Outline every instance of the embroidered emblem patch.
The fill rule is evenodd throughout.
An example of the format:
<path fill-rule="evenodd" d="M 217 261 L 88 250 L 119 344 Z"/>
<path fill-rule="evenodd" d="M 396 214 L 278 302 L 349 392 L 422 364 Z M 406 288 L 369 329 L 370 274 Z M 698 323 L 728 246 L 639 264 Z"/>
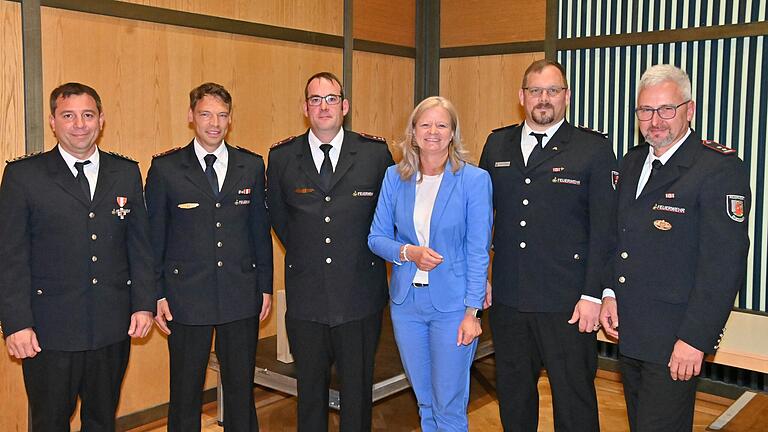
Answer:
<path fill-rule="evenodd" d="M 745 218 L 745 197 L 740 195 L 732 195 L 728 194 L 730 195 L 726 195 L 726 211 L 729 217 L 733 220 L 737 222 L 744 222 Z"/>

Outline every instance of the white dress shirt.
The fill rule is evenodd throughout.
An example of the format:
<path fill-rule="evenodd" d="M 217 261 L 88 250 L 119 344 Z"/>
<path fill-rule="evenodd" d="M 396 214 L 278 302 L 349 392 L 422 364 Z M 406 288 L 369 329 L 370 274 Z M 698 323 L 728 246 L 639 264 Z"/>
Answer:
<path fill-rule="evenodd" d="M 432 176 L 422 175 L 422 181 L 416 184 L 414 210 L 413 218 L 414 226 L 420 246 L 429 247 L 430 228 L 432 212 L 439 188 L 443 177 L 443 173 Z M 429 272 L 417 269 L 412 283 L 429 284 Z"/>
<path fill-rule="evenodd" d="M 98 147 L 96 147 L 94 152 L 88 159 L 81 160 L 66 152 L 59 143 L 58 147 L 59 151 L 70 170 L 75 177 L 77 177 L 77 171 L 74 164 L 77 162 L 81 162 L 90 161 L 90 164 L 84 165 L 84 173 L 89 183 L 91 199 L 93 198 L 97 184 L 99 168 L 99 163 L 100 159 Z"/>
<path fill-rule="evenodd" d="M 344 136 L 344 131 L 342 127 L 335 137 L 328 143 L 321 142 L 311 130 L 309 132 L 308 139 L 312 157 L 319 174 L 324 157 L 324 152 L 320 149 L 320 145 L 325 144 L 330 144 L 333 146 L 329 152 L 329 155 L 334 172 L 339 159 L 339 158 Z"/>
<path fill-rule="evenodd" d="M 223 140 L 218 148 L 211 154 L 215 155 L 216 159 L 213 165 L 214 170 L 216 173 L 218 182 L 219 190 L 221 190 L 226 176 L 228 164 L 228 151 Z M 194 147 L 195 153 L 203 171 L 207 168 L 204 157 L 209 154 L 198 142 L 197 137 L 194 140 Z"/>
<path fill-rule="evenodd" d="M 526 165 L 531 154 L 534 148 L 538 143 L 537 138 L 529 134 L 534 131 L 529 126 L 527 122 L 524 122 L 521 138 L 521 149 L 524 161 Z M 536 132 L 537 133 L 545 133 L 546 135 L 542 140 L 542 149 L 545 148 L 548 142 L 564 122 L 564 118 L 552 126 L 548 128 L 543 132 Z"/>
<path fill-rule="evenodd" d="M 640 195 L 643 189 L 650 177 L 653 161 L 659 160 L 664 166 L 691 133 L 690 127 L 685 135 L 685 136 L 666 151 L 662 156 L 658 157 L 654 156 L 654 148 L 649 145 L 648 153 L 640 175 L 636 192 L 636 199 Z"/>

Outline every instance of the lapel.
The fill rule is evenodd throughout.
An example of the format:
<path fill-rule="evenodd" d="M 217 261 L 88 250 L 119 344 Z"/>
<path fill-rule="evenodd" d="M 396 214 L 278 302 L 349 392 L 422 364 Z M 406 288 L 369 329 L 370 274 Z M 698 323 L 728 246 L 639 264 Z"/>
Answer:
<path fill-rule="evenodd" d="M 403 203 L 405 203 L 403 210 L 402 217 L 405 222 L 404 226 L 408 228 L 407 235 L 403 236 L 413 244 L 418 244 L 418 237 L 416 233 L 413 217 L 415 208 L 415 191 L 417 174 L 415 174 L 404 184 L 403 191 Z"/>
<path fill-rule="evenodd" d="M 338 161 L 332 177 L 329 189 L 332 190 L 333 188 L 353 165 L 355 161 L 358 150 L 358 142 L 355 140 L 350 131 L 344 130 L 344 137 L 342 146 Z"/>
<path fill-rule="evenodd" d="M 529 164 L 525 169 L 527 171 L 533 170 L 538 166 L 560 153 L 565 149 L 571 137 L 574 128 L 566 121 L 564 121 L 543 149 L 540 155 L 536 159 L 533 164 Z M 520 129 L 522 132 L 522 127 Z"/>
<path fill-rule="evenodd" d="M 225 178 L 220 191 L 219 198 L 220 199 L 230 193 L 234 187 L 238 184 L 245 172 L 245 165 L 241 156 L 242 156 L 240 152 L 225 142 L 227 147 L 228 157 L 227 172 L 226 170 Z"/>
<path fill-rule="evenodd" d="M 659 172 L 646 184 L 638 197 L 638 201 L 650 194 L 654 193 L 660 189 L 667 186 L 675 181 L 686 172 L 692 164 L 696 153 L 700 149 L 697 143 L 701 141 L 692 130 L 690 135 Z"/>
<path fill-rule="evenodd" d="M 314 163 L 311 152 L 308 139 L 309 131 L 307 131 L 301 138 L 299 145 L 296 150 L 296 156 L 299 162 L 300 169 L 304 172 L 306 178 L 307 178 L 320 190 L 326 191 L 321 180 L 317 169 Z"/>
<path fill-rule="evenodd" d="M 100 154 L 99 161 L 99 168 L 95 192 L 92 201 L 92 205 L 95 206 L 99 204 L 108 194 L 113 188 L 113 186 L 117 179 L 115 174 L 117 169 L 111 156 L 107 155 L 99 149 Z"/>
<path fill-rule="evenodd" d="M 46 157 L 47 169 L 54 183 L 63 189 L 67 193 L 83 204 L 85 207 L 90 208 L 90 204 L 86 199 L 83 192 L 72 173 L 60 153 L 59 153 L 58 145 L 47 153 Z"/>
<path fill-rule="evenodd" d="M 619 208 L 623 209 L 636 201 L 635 197 L 639 179 L 647 153 L 648 144 L 640 144 L 644 147 L 630 150 L 635 154 L 624 156 L 625 164 L 620 174 L 620 179 Z"/>
<path fill-rule="evenodd" d="M 439 226 L 440 220 L 446 209 L 453 191 L 458 181 L 458 178 L 462 175 L 464 167 L 461 167 L 455 174 L 452 170 L 451 161 L 447 161 L 444 172 L 433 208 L 430 223 L 430 244 L 433 244 L 434 235 L 437 231 L 435 228 Z"/>
<path fill-rule="evenodd" d="M 193 141 L 182 150 L 184 153 L 181 163 L 181 168 L 184 175 L 191 183 L 207 196 L 214 200 L 216 200 L 211 187 L 199 162 L 195 153 L 194 146 L 194 141 Z"/>
<path fill-rule="evenodd" d="M 520 172 L 524 171 L 526 169 L 522 153 L 521 140 L 523 126 L 522 124 L 517 127 L 513 128 L 512 131 L 508 132 L 509 140 L 509 145 L 507 153 L 510 159 L 515 165 Z"/>

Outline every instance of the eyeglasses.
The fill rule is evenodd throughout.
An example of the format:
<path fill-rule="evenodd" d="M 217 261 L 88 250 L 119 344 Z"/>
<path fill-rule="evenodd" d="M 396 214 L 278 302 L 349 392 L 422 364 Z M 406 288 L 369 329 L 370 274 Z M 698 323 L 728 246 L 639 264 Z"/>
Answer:
<path fill-rule="evenodd" d="M 547 88 L 533 87 L 523 87 L 523 89 L 527 91 L 530 96 L 536 97 L 540 97 L 545 91 L 549 97 L 554 97 L 559 95 L 563 91 L 567 89 L 567 87 L 551 87 Z"/>
<path fill-rule="evenodd" d="M 315 95 L 311 96 L 306 99 L 309 106 L 320 106 L 323 100 L 325 100 L 326 104 L 331 105 L 336 105 L 340 103 L 343 99 L 342 95 L 334 94 L 329 94 L 325 96 L 321 96 Z"/>
<path fill-rule="evenodd" d="M 648 121 L 652 119 L 654 112 L 662 119 L 673 119 L 676 115 L 677 109 L 691 101 L 689 100 L 684 102 L 677 105 L 664 105 L 660 107 L 656 108 L 644 107 L 639 107 L 634 110 L 639 121 Z"/>

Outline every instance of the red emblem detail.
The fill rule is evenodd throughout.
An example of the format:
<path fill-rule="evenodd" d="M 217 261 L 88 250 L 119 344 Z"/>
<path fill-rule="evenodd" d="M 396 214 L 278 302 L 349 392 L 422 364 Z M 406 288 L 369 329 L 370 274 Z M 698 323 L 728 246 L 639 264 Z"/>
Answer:
<path fill-rule="evenodd" d="M 743 222 L 745 219 L 745 197 L 740 195 L 726 195 L 727 206 L 726 210 L 728 216 L 733 220 L 737 222 Z"/>
<path fill-rule="evenodd" d="M 665 194 L 665 198 L 670 199 L 674 199 L 675 197 L 675 193 L 669 192 Z"/>
<path fill-rule="evenodd" d="M 127 203 L 127 197 L 119 196 L 117 198 L 116 196 L 116 201 L 119 207 L 124 207 Z"/>

